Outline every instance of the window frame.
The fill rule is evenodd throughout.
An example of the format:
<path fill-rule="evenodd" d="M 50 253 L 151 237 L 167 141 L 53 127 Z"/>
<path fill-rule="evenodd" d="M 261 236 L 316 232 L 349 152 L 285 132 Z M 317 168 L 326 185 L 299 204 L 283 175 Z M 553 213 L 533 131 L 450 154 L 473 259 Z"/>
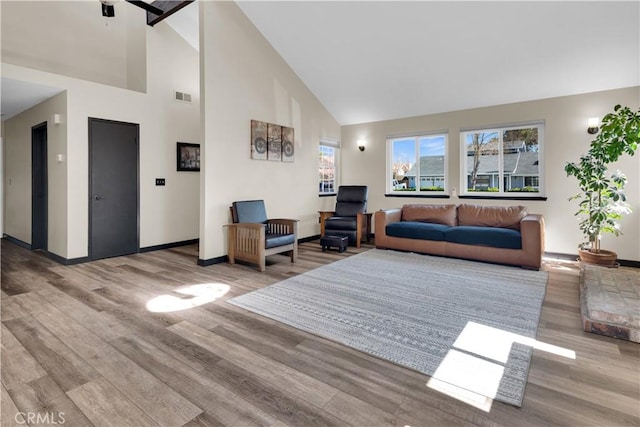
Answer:
<path fill-rule="evenodd" d="M 467 198 L 499 198 L 538 199 L 546 197 L 546 189 L 544 175 L 544 144 L 545 124 L 544 120 L 482 127 L 465 128 L 460 130 L 460 159 L 459 163 L 460 175 L 460 187 L 459 196 Z M 504 182 L 505 178 L 504 167 L 504 160 L 503 137 L 505 131 L 510 130 L 526 129 L 529 128 L 538 128 L 538 191 L 534 192 L 522 191 L 523 192 L 504 191 Z M 499 137 L 499 151 L 498 149 L 499 162 L 498 183 L 502 191 L 468 191 L 467 168 L 467 152 L 466 135 L 474 133 L 497 133 Z M 535 175 L 523 175 L 523 177 L 535 177 Z"/>
<path fill-rule="evenodd" d="M 320 191 L 320 184 L 323 182 L 319 179 L 318 183 L 319 189 L 318 193 L 319 197 L 330 196 L 335 196 L 337 193 L 337 189 L 339 185 L 339 174 L 340 152 L 340 141 L 328 138 L 320 138 L 318 146 L 318 152 L 320 155 L 320 151 L 323 147 L 328 148 L 333 150 L 334 156 L 334 182 L 333 191 Z M 318 167 L 320 173 L 320 158 L 319 160 Z"/>
<path fill-rule="evenodd" d="M 438 131 L 419 132 L 400 135 L 395 135 L 387 136 L 386 141 L 387 156 L 386 160 L 385 187 L 385 196 L 391 196 L 414 197 L 450 197 L 449 170 L 449 130 L 440 130 Z M 434 137 L 444 137 L 444 160 L 443 177 L 444 183 L 442 191 L 420 191 L 420 139 L 425 138 L 432 138 Z M 415 147 L 417 171 L 416 176 L 417 183 L 415 191 L 399 191 L 394 188 L 393 181 L 393 145 L 394 141 L 406 140 L 409 139 L 414 139 Z"/>

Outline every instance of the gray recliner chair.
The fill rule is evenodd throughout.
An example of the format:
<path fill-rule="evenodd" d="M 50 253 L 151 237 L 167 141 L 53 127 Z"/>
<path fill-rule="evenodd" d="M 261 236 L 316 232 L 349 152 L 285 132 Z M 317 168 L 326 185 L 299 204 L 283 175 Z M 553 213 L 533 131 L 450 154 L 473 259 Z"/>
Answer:
<path fill-rule="evenodd" d="M 335 211 L 320 211 L 321 236 L 347 236 L 349 240 L 349 245 L 354 245 L 359 248 L 364 232 L 367 228 L 367 216 L 363 214 L 367 211 L 368 186 L 363 186 L 352 185 L 350 186 L 340 186 L 338 189 Z"/>

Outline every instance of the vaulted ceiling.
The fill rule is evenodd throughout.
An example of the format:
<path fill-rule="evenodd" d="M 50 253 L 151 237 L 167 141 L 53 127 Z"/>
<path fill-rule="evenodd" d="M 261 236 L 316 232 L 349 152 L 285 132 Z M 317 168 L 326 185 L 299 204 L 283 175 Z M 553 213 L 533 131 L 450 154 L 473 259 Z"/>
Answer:
<path fill-rule="evenodd" d="M 341 125 L 421 115 L 640 85 L 640 2 L 587 1 L 511 2 L 456 1 L 312 2 L 240 2 L 239 6 L 265 37 Z"/>
<path fill-rule="evenodd" d="M 481 1 L 373 1 L 238 1 L 239 7 L 340 124 L 344 125 L 428 114 L 640 85 L 640 1 L 510 1 L 485 2 Z M 198 45 L 198 5 L 194 2 L 167 19 L 168 23 L 197 49 Z M 3 114 L 8 111 L 5 92 L 3 96 Z M 11 82 L 4 79 L 5 90 Z"/>

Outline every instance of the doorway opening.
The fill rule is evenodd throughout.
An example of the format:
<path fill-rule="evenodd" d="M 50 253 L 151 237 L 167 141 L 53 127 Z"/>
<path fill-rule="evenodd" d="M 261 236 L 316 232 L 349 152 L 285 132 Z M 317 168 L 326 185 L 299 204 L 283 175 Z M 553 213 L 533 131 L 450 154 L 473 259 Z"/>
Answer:
<path fill-rule="evenodd" d="M 47 123 L 45 122 L 32 127 L 32 233 L 31 246 L 32 250 L 40 250 L 47 251 L 48 245 L 48 177 L 47 154 Z"/>

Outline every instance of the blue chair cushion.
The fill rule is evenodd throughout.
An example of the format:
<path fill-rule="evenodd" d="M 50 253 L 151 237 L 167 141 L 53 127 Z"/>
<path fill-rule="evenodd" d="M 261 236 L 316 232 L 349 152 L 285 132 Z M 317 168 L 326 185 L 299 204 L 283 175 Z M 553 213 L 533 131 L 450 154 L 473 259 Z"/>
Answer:
<path fill-rule="evenodd" d="M 437 241 L 445 241 L 445 233 L 452 227 L 441 224 L 403 221 L 391 223 L 386 226 L 386 234 L 390 236 L 404 238 L 430 240 Z"/>
<path fill-rule="evenodd" d="M 448 242 L 472 245 L 481 245 L 509 249 L 522 249 L 521 234 L 519 231 L 511 229 L 492 227 L 466 226 L 456 226 L 449 229 L 445 234 L 445 240 Z"/>
<path fill-rule="evenodd" d="M 356 217 L 344 217 L 335 216 L 325 219 L 325 230 L 355 230 L 357 226 L 357 222 Z"/>
<path fill-rule="evenodd" d="M 271 234 L 265 234 L 265 248 L 267 249 L 281 246 L 294 243 L 295 239 L 294 234 L 278 234 L 275 233 Z"/>
<path fill-rule="evenodd" d="M 232 202 L 234 215 L 233 222 L 236 223 L 265 223 L 267 220 L 266 208 L 263 200 L 252 200 L 248 201 L 244 201 Z"/>

